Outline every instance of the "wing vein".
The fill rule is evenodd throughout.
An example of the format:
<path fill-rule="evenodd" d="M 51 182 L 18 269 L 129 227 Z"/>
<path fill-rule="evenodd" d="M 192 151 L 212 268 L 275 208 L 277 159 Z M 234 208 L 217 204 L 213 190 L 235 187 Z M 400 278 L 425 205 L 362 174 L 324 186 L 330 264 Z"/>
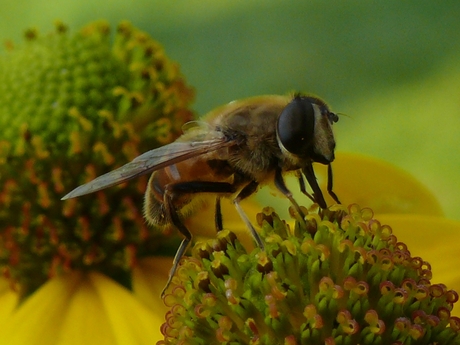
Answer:
<path fill-rule="evenodd" d="M 233 145 L 234 143 L 219 132 L 215 132 L 213 139 L 198 141 L 177 141 L 159 148 L 148 151 L 135 158 L 130 162 L 114 170 L 100 176 L 91 181 L 76 188 L 63 197 L 61 200 L 72 198 L 96 192 L 103 189 L 128 181 L 137 177 L 163 168 L 194 157 L 226 147 Z"/>

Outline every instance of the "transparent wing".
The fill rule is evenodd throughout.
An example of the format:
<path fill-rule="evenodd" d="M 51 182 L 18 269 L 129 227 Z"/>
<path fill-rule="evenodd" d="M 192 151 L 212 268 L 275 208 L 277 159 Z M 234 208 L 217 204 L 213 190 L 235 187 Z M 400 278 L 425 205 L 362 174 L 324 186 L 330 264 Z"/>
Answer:
<path fill-rule="evenodd" d="M 63 197 L 61 200 L 72 198 L 95 192 L 121 183 L 176 163 L 210 152 L 233 145 L 235 143 L 225 137 L 220 132 L 215 138 L 199 141 L 177 141 L 167 145 L 146 152 L 135 158 L 134 160 L 87 183 L 78 187 Z"/>

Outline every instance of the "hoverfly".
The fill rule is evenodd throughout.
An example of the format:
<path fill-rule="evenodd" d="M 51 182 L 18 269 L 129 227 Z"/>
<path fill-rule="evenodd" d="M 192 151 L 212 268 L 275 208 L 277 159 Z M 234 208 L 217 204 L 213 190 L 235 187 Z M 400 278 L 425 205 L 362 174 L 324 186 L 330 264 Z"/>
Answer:
<path fill-rule="evenodd" d="M 335 141 L 331 125 L 338 121 L 338 116 L 330 110 L 326 103 L 317 97 L 297 94 L 293 97 L 281 96 L 261 96 L 232 102 L 211 112 L 201 121 L 194 121 L 185 125 L 185 133 L 174 142 L 144 153 L 125 165 L 78 187 L 62 198 L 67 199 L 95 192 L 129 180 L 141 175 L 151 173 L 145 195 L 144 214 L 148 224 L 161 227 L 173 225 L 184 237 L 175 256 L 165 291 L 169 284 L 192 238 L 192 234 L 182 222 L 187 215 L 189 207 L 200 193 L 210 193 L 216 196 L 216 208 L 215 219 L 217 231 L 223 230 L 220 197 L 229 197 L 259 247 L 264 250 L 264 244 L 239 203 L 257 191 L 260 185 L 273 181 L 276 188 L 289 199 L 298 214 L 303 217 L 303 213 L 284 182 L 283 175 L 287 172 L 295 172 L 298 178 L 301 191 L 322 208 L 328 208 L 316 179 L 312 162 L 328 165 L 328 177 L 327 190 L 336 202 L 340 203 L 332 188 L 332 174 L 331 163 L 334 159 Z M 307 193 L 303 175 L 314 193 Z"/>

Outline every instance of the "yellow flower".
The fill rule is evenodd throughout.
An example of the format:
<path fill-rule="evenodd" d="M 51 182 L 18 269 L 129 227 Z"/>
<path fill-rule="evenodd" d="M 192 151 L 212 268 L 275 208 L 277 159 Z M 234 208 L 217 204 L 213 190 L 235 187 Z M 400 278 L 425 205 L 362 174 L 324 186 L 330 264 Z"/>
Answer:
<path fill-rule="evenodd" d="M 27 33 L 28 41 L 24 48 L 14 49 L 0 61 L 0 74 L 5 78 L 0 85 L 0 164 L 2 171 L 0 178 L 0 265 L 5 278 L 0 280 L 0 322 L 2 326 L 2 341 L 11 344 L 50 344 L 89 343 L 149 344 L 160 339 L 160 326 L 167 308 L 160 302 L 159 295 L 165 284 L 172 260 L 158 255 L 172 255 L 177 248 L 177 237 L 169 238 L 146 227 L 140 210 L 146 178 L 83 199 L 60 202 L 60 197 L 72 188 L 132 158 L 142 152 L 173 140 L 180 132 L 180 125 L 192 117 L 187 107 L 194 93 L 185 85 L 176 66 L 166 58 L 160 46 L 146 35 L 125 23 L 119 25 L 114 45 L 110 46 L 108 25 L 104 23 L 91 24 L 72 37 L 65 26 L 58 22 L 55 34 L 43 38 L 31 29 Z M 459 225 L 441 218 L 442 212 L 430 193 L 403 173 L 360 157 L 338 154 L 335 170 L 335 190 L 345 204 L 354 202 L 373 207 L 379 219 L 388 219 L 398 237 L 403 237 L 410 229 L 416 233 L 405 240 L 417 256 L 434 255 L 433 268 L 447 260 L 436 260 L 436 255 L 456 257 L 446 238 L 455 239 Z M 191 218 L 188 225 L 198 235 L 215 237 L 213 209 L 209 208 Z M 227 203 L 223 224 L 229 229 L 242 229 L 238 236 L 249 249 L 252 241 L 231 204 Z M 261 205 L 272 204 L 282 213 L 288 206 L 281 206 L 284 199 L 268 200 L 261 191 L 258 203 L 243 202 L 243 206 L 253 220 Z M 445 276 L 434 274 L 433 279 L 459 285 L 447 267 Z M 351 332 L 348 315 L 341 313 L 336 320 Z M 365 320 L 375 328 L 380 320 L 370 313 Z M 429 233 L 431 242 L 417 243 L 424 233 Z M 223 340 L 229 324 L 223 319 Z M 313 308 L 305 312 L 315 317 Z"/>
<path fill-rule="evenodd" d="M 160 313 L 151 310 L 139 300 L 133 297 L 132 293 L 111 279 L 100 273 L 92 272 L 87 273 L 77 272 L 70 272 L 51 279 L 41 287 L 7 318 L 2 327 L 2 342 L 6 344 L 135 344 L 148 344 L 153 339 L 158 339 L 159 335 Z"/>
<path fill-rule="evenodd" d="M 18 46 L 8 45 L 9 51 L 0 58 L 0 266 L 3 277 L 0 282 L 0 306 L 1 344 L 132 343 L 148 343 L 159 336 L 160 315 L 165 313 L 157 292 L 154 300 L 143 286 L 146 269 L 160 290 L 167 281 L 161 270 L 170 266 L 170 259 L 154 258 L 161 255 L 172 255 L 177 247 L 177 238 L 168 237 L 147 226 L 142 215 L 142 204 L 146 178 L 77 200 L 61 201 L 61 197 L 73 188 L 130 160 L 141 153 L 174 140 L 181 132 L 181 125 L 194 117 L 189 108 L 194 92 L 186 85 L 177 65 L 166 57 L 161 46 L 147 35 L 125 22 L 120 23 L 112 38 L 109 25 L 104 22 L 95 22 L 72 34 L 63 23 L 57 23 L 54 32 L 42 37 L 34 30 L 26 31 L 26 42 Z"/>

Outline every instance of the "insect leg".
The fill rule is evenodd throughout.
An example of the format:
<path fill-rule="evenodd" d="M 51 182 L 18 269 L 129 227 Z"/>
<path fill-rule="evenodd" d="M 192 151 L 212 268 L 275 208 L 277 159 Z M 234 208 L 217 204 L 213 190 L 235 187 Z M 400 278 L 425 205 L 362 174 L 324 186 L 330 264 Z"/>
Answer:
<path fill-rule="evenodd" d="M 286 196 L 294 207 L 296 211 L 300 216 L 304 220 L 305 216 L 300 207 L 293 197 L 292 194 L 287 187 L 284 181 L 281 168 L 278 167 L 275 172 L 275 176 L 274 181 L 276 188 L 283 193 L 284 196 Z M 303 178 L 302 181 L 303 183 Z M 302 184 L 301 187 L 302 189 Z M 304 187 L 305 189 L 305 184 Z"/>
<path fill-rule="evenodd" d="M 333 177 L 331 164 L 329 164 L 328 167 L 328 175 L 327 190 L 328 192 L 334 200 L 335 201 L 339 204 L 341 204 L 337 196 L 333 191 Z"/>
<path fill-rule="evenodd" d="M 317 181 L 316 178 L 313 168 L 311 164 L 306 164 L 308 165 L 304 168 L 302 170 L 307 180 L 313 191 L 313 196 L 315 200 L 319 205 L 323 209 L 327 208 L 327 205 Z"/>
<path fill-rule="evenodd" d="M 171 222 L 179 231 L 184 237 L 177 251 L 173 260 L 173 265 L 170 271 L 167 283 L 163 290 L 161 295 L 163 296 L 169 286 L 181 260 L 187 249 L 191 241 L 192 237 L 191 233 L 182 222 L 174 205 L 174 200 L 178 195 L 193 193 L 203 193 L 207 192 L 216 193 L 233 193 L 236 191 L 236 187 L 230 183 L 198 181 L 186 182 L 168 185 L 165 190 L 164 199 L 165 211 Z"/>
<path fill-rule="evenodd" d="M 259 235 L 251 223 L 243 209 L 241 207 L 239 203 L 244 199 L 256 192 L 258 186 L 258 182 L 252 181 L 244 187 L 233 201 L 235 207 L 241 218 L 244 222 L 248 228 L 253 238 L 256 242 L 258 246 L 263 251 L 265 247 L 263 242 Z"/>
<path fill-rule="evenodd" d="M 186 251 L 189 245 L 192 238 L 192 234 L 190 232 L 181 221 L 173 204 L 173 194 L 169 192 L 167 188 L 164 195 L 164 200 L 165 210 L 171 222 L 184 236 L 184 238 L 181 243 L 175 255 L 173 260 L 173 264 L 170 271 L 167 282 L 161 293 L 161 297 L 163 297 L 166 291 L 169 286 L 176 271 L 179 263 L 181 259 Z"/>
<path fill-rule="evenodd" d="M 315 202 L 315 200 L 311 194 L 306 191 L 306 187 L 305 182 L 303 176 L 300 172 L 301 171 L 297 171 L 297 175 L 301 192 L 314 202 Z"/>
<path fill-rule="evenodd" d="M 223 228 L 223 222 L 221 208 L 220 196 L 216 197 L 215 217 L 215 223 L 217 232 L 221 231 Z"/>
<path fill-rule="evenodd" d="M 197 182 L 190 182 L 178 183 L 173 186 L 175 192 L 188 193 L 206 193 L 229 194 L 235 193 L 241 182 L 241 180 L 234 184 L 222 182 L 195 181 Z M 257 190 L 258 184 L 256 181 L 252 181 L 244 187 L 233 201 L 235 207 L 241 218 L 248 228 L 252 236 L 260 248 L 263 249 L 264 245 L 259 235 L 249 220 L 243 209 L 240 206 L 239 202 L 253 194 Z M 217 227 L 223 228 L 222 223 L 222 219 L 220 209 L 220 199 L 216 203 L 216 212 L 220 213 L 220 217 L 217 213 L 215 218 Z"/>

